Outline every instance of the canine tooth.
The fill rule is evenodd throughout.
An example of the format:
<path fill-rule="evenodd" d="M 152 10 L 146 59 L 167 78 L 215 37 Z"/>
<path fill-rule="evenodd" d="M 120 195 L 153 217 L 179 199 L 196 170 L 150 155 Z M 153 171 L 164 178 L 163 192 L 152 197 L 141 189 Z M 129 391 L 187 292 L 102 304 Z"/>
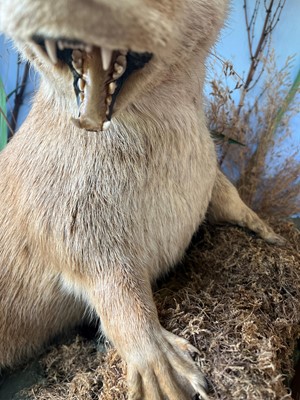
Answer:
<path fill-rule="evenodd" d="M 103 130 L 104 131 L 108 129 L 109 129 L 110 125 L 111 125 L 111 121 L 105 121 L 103 124 L 102 128 Z"/>
<path fill-rule="evenodd" d="M 85 101 L 84 100 L 84 92 L 80 92 L 79 97 L 81 102 Z"/>
<path fill-rule="evenodd" d="M 113 54 L 112 50 L 105 48 L 102 47 L 101 50 L 102 63 L 103 69 L 104 71 L 108 70 L 112 59 L 112 54 Z"/>
<path fill-rule="evenodd" d="M 108 87 L 108 90 L 109 94 L 112 94 L 110 95 L 114 94 L 115 91 L 117 86 L 115 82 L 111 82 Z"/>
<path fill-rule="evenodd" d="M 83 79 L 79 78 L 77 84 L 80 91 L 83 91 L 85 86 L 85 81 Z"/>
<path fill-rule="evenodd" d="M 54 40 L 46 39 L 45 42 L 45 47 L 47 52 L 50 59 L 53 64 L 57 64 L 58 60 L 57 56 L 56 43 Z"/>
<path fill-rule="evenodd" d="M 63 41 L 59 40 L 57 43 L 59 50 L 64 50 L 64 45 Z"/>
<path fill-rule="evenodd" d="M 107 106 L 106 115 L 107 116 L 109 116 L 110 112 L 109 106 L 108 108 Z"/>
<path fill-rule="evenodd" d="M 106 96 L 106 100 L 105 98 L 106 103 L 108 106 L 111 105 L 112 101 L 112 96 L 108 96 L 107 98 Z"/>

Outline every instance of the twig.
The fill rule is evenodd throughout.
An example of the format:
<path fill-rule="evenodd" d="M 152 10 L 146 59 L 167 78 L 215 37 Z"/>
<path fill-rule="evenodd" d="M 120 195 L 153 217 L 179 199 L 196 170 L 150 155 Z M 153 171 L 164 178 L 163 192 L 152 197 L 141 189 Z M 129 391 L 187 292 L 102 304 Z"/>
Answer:
<path fill-rule="evenodd" d="M 250 89 L 250 85 L 253 80 L 258 65 L 261 59 L 261 55 L 263 52 L 268 41 L 267 39 L 279 21 L 279 18 L 282 12 L 282 10 L 285 4 L 286 0 L 280 1 L 272 16 L 272 12 L 274 5 L 274 0 L 270 0 L 268 7 L 265 0 L 264 1 L 266 12 L 264 23 L 258 43 L 256 47 L 255 51 L 253 51 L 252 44 L 252 38 L 250 38 L 250 33 L 251 25 L 254 32 L 254 24 L 256 20 L 253 15 L 249 24 L 249 20 L 247 10 L 247 0 L 244 0 L 244 5 L 245 19 L 248 36 L 248 43 L 251 62 L 245 83 L 243 87 L 242 92 L 237 111 L 238 116 L 240 114 L 242 106 L 243 106 L 246 94 Z M 260 76 L 252 86 L 251 89 L 256 85 L 260 78 Z M 260 6 L 257 1 L 255 7 Z M 257 13 L 256 7 L 253 13 Z M 274 17 L 278 16 L 276 22 Z"/>
<path fill-rule="evenodd" d="M 266 11 L 266 15 L 260 38 L 253 56 L 251 59 L 251 64 L 249 70 L 244 87 L 244 91 L 247 91 L 248 88 L 253 79 L 254 74 L 258 64 L 260 55 L 263 50 L 266 39 L 268 32 L 267 27 L 271 16 L 272 8 L 275 0 L 271 0 L 268 8 Z"/>
<path fill-rule="evenodd" d="M 8 136 L 8 140 L 12 139 L 11 138 L 14 134 L 16 130 L 16 126 L 18 118 L 20 108 L 23 103 L 23 99 L 29 73 L 29 63 L 27 62 L 24 67 L 24 70 L 21 85 L 20 84 L 19 89 L 16 93 L 16 94 L 12 116 L 10 125 L 11 129 Z"/>
<path fill-rule="evenodd" d="M 23 86 L 21 85 L 19 85 L 6 96 L 7 100 L 7 102 L 10 98 L 11 97 L 15 94 L 16 94 L 18 90 Z"/>
<path fill-rule="evenodd" d="M 251 23 L 249 23 L 248 16 L 247 5 L 246 0 L 244 0 L 244 7 L 243 5 L 244 11 L 246 24 L 247 32 L 248 42 L 248 46 L 250 54 L 250 58 L 252 59 L 253 57 L 252 50 L 252 46 L 251 29 Z M 253 20 L 254 12 L 251 19 L 252 22 Z"/>
<path fill-rule="evenodd" d="M 278 23 L 279 23 L 280 19 L 284 6 L 286 2 L 286 0 L 282 0 L 282 2 L 280 1 L 276 10 L 275 11 L 274 15 L 270 24 L 270 31 L 273 31 Z"/>
<path fill-rule="evenodd" d="M 289 91 L 286 96 L 283 100 L 281 106 L 277 112 L 274 118 L 271 118 L 269 125 L 264 134 L 260 139 L 257 147 L 251 157 L 245 171 L 244 172 L 243 179 L 246 179 L 248 183 L 247 187 L 248 192 L 252 197 L 255 192 L 256 186 L 263 170 L 262 166 L 265 164 L 258 160 L 265 160 L 267 154 L 268 148 L 267 144 L 274 136 L 284 116 L 299 90 L 300 86 L 300 69 Z M 247 200 L 251 202 L 252 198 Z"/>
<path fill-rule="evenodd" d="M 0 112 L 6 123 L 8 128 L 11 135 L 11 137 L 14 133 L 13 129 L 12 129 L 10 124 L 5 113 L 0 106 Z"/>
<path fill-rule="evenodd" d="M 231 70 L 233 76 L 234 75 L 243 83 L 244 83 L 243 78 L 237 73 L 232 64 L 232 63 L 227 60 L 225 60 L 214 52 L 210 51 L 209 50 L 209 54 L 214 57 L 219 61 L 220 61 L 223 66 L 223 67 L 229 65 Z"/>
<path fill-rule="evenodd" d="M 262 30 L 255 51 L 253 48 L 253 42 L 256 22 L 258 11 L 262 0 L 256 0 L 254 10 L 250 19 L 248 13 L 248 5 L 247 0 L 243 0 L 243 4 L 248 40 L 249 53 L 251 61 L 246 79 L 241 91 L 240 99 L 236 111 L 236 117 L 239 118 L 247 94 L 260 80 L 264 72 L 264 66 L 263 66 L 253 84 L 251 85 L 257 72 L 257 68 L 261 61 L 261 56 L 264 51 L 266 46 L 269 42 L 270 35 L 278 23 L 280 17 L 284 6 L 287 0 L 279 0 L 279 1 L 275 10 L 272 14 L 275 0 L 270 0 L 267 5 L 267 0 L 264 0 L 264 3 L 266 14 Z M 226 146 L 223 149 L 223 154 L 220 163 L 222 165 L 230 147 Z"/>
<path fill-rule="evenodd" d="M 256 0 L 255 6 L 254 9 L 250 22 L 251 32 L 251 36 L 253 42 L 255 35 L 255 30 L 256 22 L 260 5 L 261 4 L 261 0 Z"/>

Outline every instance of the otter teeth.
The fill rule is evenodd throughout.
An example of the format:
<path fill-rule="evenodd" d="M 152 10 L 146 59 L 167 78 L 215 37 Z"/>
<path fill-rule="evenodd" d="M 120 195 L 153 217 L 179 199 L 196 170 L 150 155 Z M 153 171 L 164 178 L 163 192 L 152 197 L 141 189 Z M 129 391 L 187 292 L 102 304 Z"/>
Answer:
<path fill-rule="evenodd" d="M 108 70 L 111 63 L 113 52 L 112 50 L 102 47 L 101 50 L 101 54 L 103 70 L 106 71 Z"/>
<path fill-rule="evenodd" d="M 76 92 L 79 110 L 84 123 L 84 119 L 82 116 L 85 112 L 86 103 L 90 102 L 90 95 L 92 83 L 90 80 L 88 71 L 90 70 L 89 62 L 94 62 L 93 67 L 97 68 L 97 62 L 100 62 L 100 70 L 97 71 L 101 73 L 101 63 L 104 73 L 104 90 L 107 92 L 104 100 L 105 114 L 101 129 L 103 131 L 109 130 L 113 111 L 113 105 L 115 101 L 114 96 L 117 91 L 118 84 L 117 80 L 125 73 L 127 66 L 127 51 L 121 50 L 110 50 L 104 47 L 98 49 L 93 46 L 93 52 L 90 57 L 85 53 L 88 51 L 77 43 L 69 41 L 68 42 L 60 40 L 57 44 L 59 50 L 72 48 L 72 66 L 78 74 L 74 76 L 76 87 Z M 80 124 L 75 126 L 83 127 Z"/>
<path fill-rule="evenodd" d="M 111 124 L 111 121 L 105 121 L 103 124 L 102 128 L 104 132 L 105 131 L 108 130 Z"/>
<path fill-rule="evenodd" d="M 82 69 L 83 65 L 83 54 L 81 50 L 75 49 L 77 50 L 73 50 L 72 55 L 72 63 L 73 67 L 77 72 L 80 75 L 82 75 L 83 71 Z"/>
<path fill-rule="evenodd" d="M 54 40 L 46 39 L 45 42 L 45 47 L 48 55 L 50 59 L 53 64 L 57 64 L 58 60 L 57 53 L 56 43 Z"/>
<path fill-rule="evenodd" d="M 112 96 L 107 96 L 105 100 L 107 105 L 110 106 L 112 102 Z"/>
<path fill-rule="evenodd" d="M 79 78 L 77 83 L 78 87 L 81 92 L 84 91 L 85 85 L 85 81 L 83 79 Z"/>
<path fill-rule="evenodd" d="M 79 50 L 88 52 L 88 53 L 92 51 L 92 45 L 87 44 L 83 43 L 79 43 L 75 41 L 65 40 L 58 40 L 57 44 L 58 48 L 58 49 L 62 51 L 66 49 Z"/>
<path fill-rule="evenodd" d="M 58 63 L 57 49 L 61 51 L 68 49 L 73 49 L 72 59 L 73 57 L 73 65 L 75 69 L 80 71 L 82 64 L 82 50 L 89 54 L 92 50 L 93 46 L 88 44 L 82 43 L 78 43 L 77 41 L 65 40 L 60 40 L 56 41 L 51 39 L 45 39 L 45 48 L 48 56 L 50 60 L 54 65 Z M 114 64 L 113 79 L 118 79 L 124 72 L 126 68 L 126 57 L 127 51 L 121 50 L 119 55 Z M 113 54 L 113 50 L 103 47 L 100 48 L 101 53 L 102 67 L 104 71 L 108 70 L 112 61 Z"/>
<path fill-rule="evenodd" d="M 108 93 L 111 95 L 113 95 L 115 91 L 117 86 L 115 82 L 111 82 L 108 87 Z"/>
<path fill-rule="evenodd" d="M 119 79 L 124 73 L 126 68 L 126 67 L 123 66 L 118 64 L 119 63 L 115 63 L 114 66 L 114 71 L 112 77 L 115 80 Z"/>
<path fill-rule="evenodd" d="M 77 63 L 79 67 L 82 67 L 83 59 L 83 55 L 81 50 L 75 49 L 77 50 L 73 50 L 72 55 L 73 62 L 77 65 Z"/>

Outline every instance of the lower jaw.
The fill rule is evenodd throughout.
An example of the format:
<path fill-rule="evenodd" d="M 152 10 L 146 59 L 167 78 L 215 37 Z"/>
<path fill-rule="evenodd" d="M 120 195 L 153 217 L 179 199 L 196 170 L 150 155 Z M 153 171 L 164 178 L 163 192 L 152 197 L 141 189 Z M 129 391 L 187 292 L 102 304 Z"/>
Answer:
<path fill-rule="evenodd" d="M 135 71 L 144 67 L 152 59 L 152 54 L 148 53 L 137 53 L 130 51 L 112 51 L 76 41 L 62 40 L 55 41 L 47 39 L 35 39 L 35 41 L 40 47 L 44 48 L 44 52 L 48 55 L 52 63 L 63 66 L 67 64 L 73 75 L 73 85 L 78 107 L 78 118 L 72 118 L 72 122 L 79 128 L 90 131 L 101 131 L 109 129 L 111 120 L 114 113 L 114 109 L 117 98 L 125 83 Z"/>

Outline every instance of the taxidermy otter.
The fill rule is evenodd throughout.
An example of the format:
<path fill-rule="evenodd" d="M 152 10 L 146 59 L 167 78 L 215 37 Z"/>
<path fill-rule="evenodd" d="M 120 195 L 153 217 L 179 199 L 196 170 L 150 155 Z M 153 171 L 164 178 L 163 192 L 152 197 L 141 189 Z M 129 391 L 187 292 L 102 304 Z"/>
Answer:
<path fill-rule="evenodd" d="M 227 0 L 59 0 L 51 2 L 40 0 L 0 0 L 0 30 L 14 40 L 21 52 L 41 74 L 41 83 L 28 118 L 18 133 L 0 155 L 0 330 L 0 367 L 11 366 L 30 356 L 57 333 L 76 324 L 83 319 L 87 310 L 95 312 L 100 318 L 103 332 L 118 350 L 128 366 L 129 399 L 160 399 L 179 400 L 190 399 L 197 393 L 205 400 L 205 380 L 190 356 L 198 350 L 185 340 L 163 329 L 159 323 L 150 285 L 181 259 L 195 231 L 208 212 L 215 221 L 228 221 L 250 228 L 272 244 L 282 240 L 242 202 L 236 190 L 218 169 L 214 146 L 205 122 L 202 94 L 205 70 L 204 64 L 207 53 L 215 41 L 226 14 Z"/>

